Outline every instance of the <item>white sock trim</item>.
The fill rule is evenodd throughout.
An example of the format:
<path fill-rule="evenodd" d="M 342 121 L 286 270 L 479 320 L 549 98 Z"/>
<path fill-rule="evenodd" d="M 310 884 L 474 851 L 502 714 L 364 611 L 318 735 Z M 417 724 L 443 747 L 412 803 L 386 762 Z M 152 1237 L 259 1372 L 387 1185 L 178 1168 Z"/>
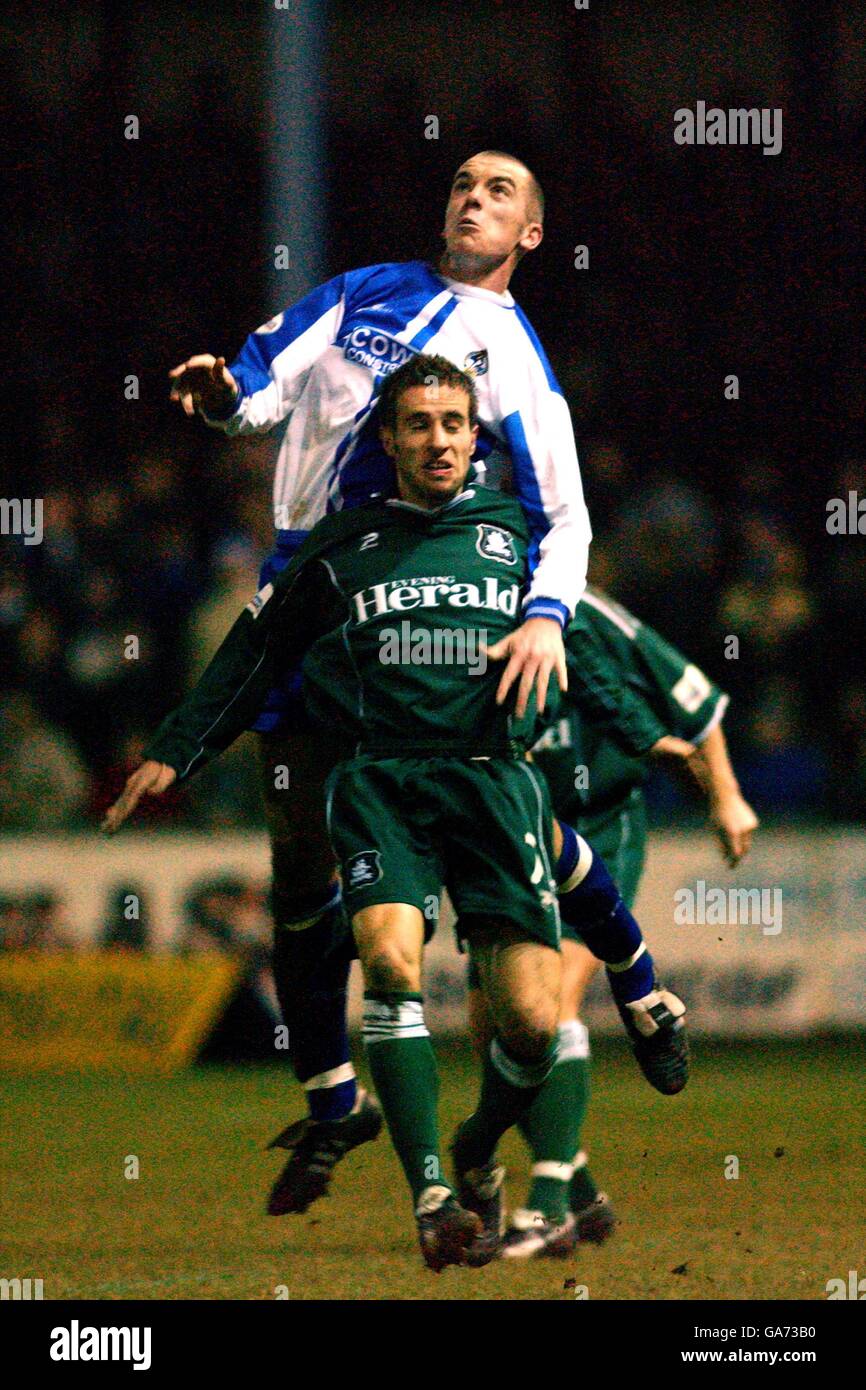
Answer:
<path fill-rule="evenodd" d="M 592 865 L 593 859 L 593 852 L 589 844 L 582 836 L 577 835 L 579 854 L 577 864 L 568 879 L 558 887 L 558 894 L 561 896 L 571 891 L 581 883 L 588 873 Z"/>
<path fill-rule="evenodd" d="M 573 1161 L 573 1169 L 575 1172 L 587 1166 L 588 1162 L 588 1153 L 581 1149 L 576 1154 Z"/>
<path fill-rule="evenodd" d="M 543 1212 L 524 1208 L 517 1208 L 512 1212 L 509 1223 L 511 1228 L 520 1231 L 537 1230 L 545 1225 L 545 1218 Z"/>
<path fill-rule="evenodd" d="M 551 1062 L 547 1059 L 534 1063 L 524 1063 L 511 1058 L 504 1050 L 495 1036 L 490 1045 L 490 1057 L 493 1064 L 503 1078 L 512 1085 L 522 1088 L 533 1088 L 543 1083 L 552 1068 Z"/>
<path fill-rule="evenodd" d="M 645 942 L 641 942 L 639 947 L 632 956 L 621 962 L 615 964 L 611 963 L 607 963 L 607 969 L 613 973 L 619 973 L 624 972 L 633 966 L 638 959 L 645 953 L 647 948 Z"/>
<path fill-rule="evenodd" d="M 569 1182 L 575 1169 L 572 1164 L 553 1161 L 542 1161 L 532 1164 L 531 1174 L 533 1178 L 546 1178 L 553 1179 L 563 1182 Z"/>
<path fill-rule="evenodd" d="M 451 1189 L 443 1184 L 431 1184 L 420 1193 L 415 1210 L 416 1217 L 431 1214 L 439 1209 L 447 1199 L 453 1196 Z"/>
<path fill-rule="evenodd" d="M 425 1022 L 422 1002 L 417 1000 L 403 1000 L 396 1004 L 377 999 L 364 999 L 362 1033 L 365 1044 L 370 1045 L 377 1042 L 430 1036 Z"/>
<path fill-rule="evenodd" d="M 559 1024 L 558 1037 L 557 1064 L 570 1060 L 581 1060 L 589 1058 L 590 1053 L 589 1033 L 585 1025 L 579 1020 L 571 1020 Z"/>
<path fill-rule="evenodd" d="M 352 1062 L 347 1062 L 337 1067 L 311 1077 L 303 1083 L 304 1089 L 308 1091 L 331 1088 L 355 1079 L 356 1075 Z"/>
<path fill-rule="evenodd" d="M 626 1005 L 632 1012 L 634 1024 L 643 1036 L 652 1037 L 658 1030 L 658 1025 L 649 1010 L 662 1003 L 677 1020 L 686 1013 L 685 1004 L 668 990 L 654 990 L 642 998 Z"/>

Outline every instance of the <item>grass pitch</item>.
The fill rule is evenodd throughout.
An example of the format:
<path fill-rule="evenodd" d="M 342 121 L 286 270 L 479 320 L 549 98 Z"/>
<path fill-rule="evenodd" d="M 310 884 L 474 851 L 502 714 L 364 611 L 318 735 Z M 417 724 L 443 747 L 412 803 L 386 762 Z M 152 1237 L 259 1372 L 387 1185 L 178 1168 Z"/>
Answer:
<path fill-rule="evenodd" d="M 595 1177 L 613 1198 L 622 1226 L 603 1248 L 585 1247 L 567 1261 L 499 1262 L 479 1271 L 450 1269 L 436 1277 L 422 1268 L 407 1191 L 387 1136 L 353 1154 L 338 1168 L 330 1195 L 301 1217 L 267 1218 L 262 1211 L 264 1197 L 284 1155 L 263 1153 L 263 1143 L 304 1107 L 299 1089 L 281 1068 L 200 1068 L 171 1079 L 43 1077 L 3 1078 L 2 1277 L 43 1278 L 45 1299 L 272 1299 L 283 1285 L 290 1299 L 572 1299 L 581 1284 L 591 1299 L 825 1299 L 827 1280 L 862 1267 L 866 1251 L 863 1044 L 850 1039 L 757 1045 L 694 1044 L 693 1080 L 680 1098 L 659 1097 L 642 1080 L 623 1043 L 603 1043 L 597 1048 L 592 1102 L 585 1139 Z M 472 1105 L 477 1082 L 468 1048 L 441 1048 L 443 1140 Z M 509 1134 L 502 1148 L 512 1206 L 525 1197 L 526 1154 L 519 1136 Z M 124 1177 L 130 1155 L 138 1158 L 139 1178 Z M 739 1160 L 739 1178 L 725 1178 L 732 1156 Z"/>

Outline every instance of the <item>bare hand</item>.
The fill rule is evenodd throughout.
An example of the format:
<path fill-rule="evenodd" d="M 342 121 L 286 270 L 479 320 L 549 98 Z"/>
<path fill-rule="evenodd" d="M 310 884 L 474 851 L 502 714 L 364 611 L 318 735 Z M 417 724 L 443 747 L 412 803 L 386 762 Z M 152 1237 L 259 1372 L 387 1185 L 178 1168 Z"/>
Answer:
<path fill-rule="evenodd" d="M 153 760 L 146 760 L 128 778 L 121 794 L 105 815 L 100 828 L 107 834 L 114 834 L 134 810 L 144 795 L 161 795 L 176 779 L 176 770 L 166 764 Z"/>
<path fill-rule="evenodd" d="M 173 384 L 169 399 L 179 401 L 186 415 L 191 417 L 198 411 L 216 415 L 224 413 L 237 399 L 239 389 L 235 380 L 225 365 L 225 358 L 206 354 L 201 354 L 192 357 L 168 372 Z"/>
<path fill-rule="evenodd" d="M 730 866 L 736 865 L 750 850 L 752 834 L 759 824 L 756 814 L 738 791 L 731 791 L 713 801 L 711 805 L 710 818 L 721 842 L 723 854 Z"/>
<path fill-rule="evenodd" d="M 544 711 L 551 672 L 555 671 L 561 691 L 567 690 L 566 662 L 561 626 L 555 619 L 539 617 L 527 619 L 522 626 L 491 647 L 483 649 L 492 660 L 508 660 L 500 681 L 496 698 L 497 704 L 503 704 L 516 678 L 520 676 L 515 709 L 517 716 L 521 718 L 525 714 L 531 690 L 536 685 L 538 712 Z"/>
<path fill-rule="evenodd" d="M 662 758 L 671 758 L 679 762 L 683 762 L 692 756 L 696 750 L 694 745 L 673 735 L 664 735 L 650 748 L 650 753 L 653 757 Z"/>

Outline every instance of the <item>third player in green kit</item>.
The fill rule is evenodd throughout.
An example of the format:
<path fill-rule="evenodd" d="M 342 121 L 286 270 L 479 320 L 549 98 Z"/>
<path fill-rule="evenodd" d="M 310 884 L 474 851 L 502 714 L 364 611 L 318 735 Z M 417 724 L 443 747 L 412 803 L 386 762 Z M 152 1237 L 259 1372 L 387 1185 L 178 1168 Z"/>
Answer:
<path fill-rule="evenodd" d="M 533 1154 L 533 1179 L 525 1206 L 514 1212 L 502 1253 L 509 1258 L 564 1253 L 579 1239 L 599 1242 L 612 1232 L 616 1220 L 607 1196 L 599 1193 L 578 1142 L 589 1098 L 589 1038 L 579 1014 L 585 990 L 600 966 L 573 929 L 563 922 L 563 984 L 557 1064 L 520 1126 Z M 758 818 L 742 797 L 729 761 L 721 724 L 729 699 L 704 673 L 653 630 L 600 590 L 589 587 L 566 634 L 566 652 L 577 657 L 591 635 L 602 645 L 610 664 L 611 678 L 622 680 L 670 734 L 698 746 L 688 766 L 707 794 L 711 818 L 731 865 L 747 851 Z M 628 908 L 633 906 L 645 861 L 647 822 L 643 785 L 651 772 L 648 758 L 630 752 L 564 697 L 559 716 L 533 747 L 533 760 L 545 776 L 556 816 L 585 837 L 606 862 Z M 476 1034 L 485 1033 L 483 1003 L 473 989 L 470 1007 Z"/>

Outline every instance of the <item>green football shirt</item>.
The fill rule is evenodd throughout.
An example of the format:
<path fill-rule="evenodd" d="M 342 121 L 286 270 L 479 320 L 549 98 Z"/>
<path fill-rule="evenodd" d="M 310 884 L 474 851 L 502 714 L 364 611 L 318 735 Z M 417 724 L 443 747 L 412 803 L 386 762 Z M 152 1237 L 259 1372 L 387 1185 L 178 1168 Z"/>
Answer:
<path fill-rule="evenodd" d="M 595 651 L 603 651 L 610 683 L 620 682 L 634 699 L 642 702 L 663 727 L 663 732 L 690 741 L 698 740 L 723 717 L 729 697 L 663 637 L 597 588 L 588 587 L 564 638 L 570 671 L 578 663 L 591 640 Z M 566 821 L 593 815 L 620 802 L 650 775 L 646 757 L 628 749 L 606 729 L 587 717 L 568 691 L 558 715 L 534 746 L 533 757 L 546 777 L 557 812 Z"/>
<path fill-rule="evenodd" d="M 180 779 L 188 776 L 236 738 L 257 717 L 268 691 L 286 670 L 303 661 L 305 697 L 315 719 L 359 750 L 388 756 L 438 754 L 518 756 L 531 743 L 537 728 L 531 714 L 518 723 L 512 703 L 495 704 L 502 664 L 488 661 L 484 650 L 520 625 L 528 575 L 529 534 L 520 504 L 492 490 L 475 485 L 431 512 L 394 499 L 339 513 L 319 522 L 289 565 L 248 604 L 189 697 L 160 727 L 146 754 L 175 768 Z M 596 635 L 588 629 L 570 656 L 571 699 L 630 753 L 641 755 L 665 732 L 655 714 L 625 686 Z"/>

